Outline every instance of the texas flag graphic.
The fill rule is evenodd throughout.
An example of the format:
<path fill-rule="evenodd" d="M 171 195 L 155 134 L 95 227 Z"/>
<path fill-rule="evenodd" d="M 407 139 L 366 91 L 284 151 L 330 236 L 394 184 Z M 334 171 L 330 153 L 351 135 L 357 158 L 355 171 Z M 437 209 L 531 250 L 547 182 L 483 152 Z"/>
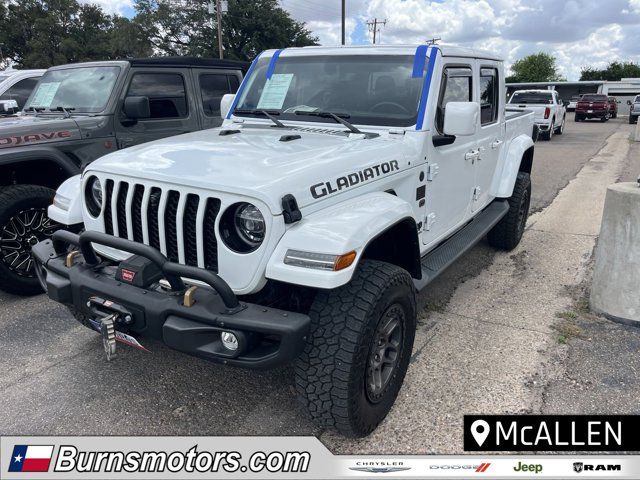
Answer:
<path fill-rule="evenodd" d="M 48 472 L 53 452 L 54 445 L 14 445 L 13 454 L 9 466 L 8 472 Z"/>

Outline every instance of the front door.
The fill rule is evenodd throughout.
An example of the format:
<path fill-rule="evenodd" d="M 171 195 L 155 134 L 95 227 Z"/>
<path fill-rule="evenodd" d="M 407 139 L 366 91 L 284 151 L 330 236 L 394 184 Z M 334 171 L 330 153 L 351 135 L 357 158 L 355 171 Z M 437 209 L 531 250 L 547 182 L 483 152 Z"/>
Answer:
<path fill-rule="evenodd" d="M 451 102 L 466 102 L 474 100 L 473 63 L 455 63 L 444 67 L 440 88 L 436 113 L 431 130 L 433 141 L 428 150 L 427 190 L 426 215 L 422 232 L 423 244 L 436 243 L 464 224 L 469 215 L 469 210 L 475 184 L 475 158 L 478 146 L 476 136 L 458 136 L 452 144 L 436 146 L 437 138 L 443 138 L 443 131 L 446 103 Z"/>
<path fill-rule="evenodd" d="M 128 84 L 120 100 L 115 122 L 118 148 L 122 148 L 166 137 L 197 130 L 199 125 L 197 112 L 190 105 L 187 88 L 189 69 L 146 69 L 142 70 L 132 69 L 127 80 Z M 149 98 L 150 110 L 150 117 L 136 120 L 129 120 L 122 110 L 125 96 L 145 96 Z"/>
<path fill-rule="evenodd" d="M 478 60 L 479 68 L 478 96 L 481 107 L 481 114 L 479 134 L 478 139 L 480 155 L 476 165 L 476 184 L 474 188 L 472 204 L 472 211 L 474 212 L 482 208 L 492 201 L 491 186 L 504 144 L 504 99 L 500 94 L 502 87 L 499 83 L 501 77 L 498 63 L 485 60 Z"/>

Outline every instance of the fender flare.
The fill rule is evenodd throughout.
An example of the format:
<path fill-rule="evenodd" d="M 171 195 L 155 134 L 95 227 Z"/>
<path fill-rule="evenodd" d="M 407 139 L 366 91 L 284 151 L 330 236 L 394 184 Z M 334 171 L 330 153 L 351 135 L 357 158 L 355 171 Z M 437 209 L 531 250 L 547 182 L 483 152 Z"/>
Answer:
<path fill-rule="evenodd" d="M 521 134 L 513 139 L 510 143 L 507 151 L 504 155 L 502 168 L 497 168 L 495 174 L 491 188 L 491 195 L 497 198 L 507 198 L 511 197 L 517 176 L 520 170 L 521 163 L 525 154 L 529 149 L 534 147 L 534 143 L 532 139 L 529 135 Z"/>
<path fill-rule="evenodd" d="M 362 254 L 370 242 L 396 224 L 409 218 L 414 219 L 414 213 L 411 205 L 397 196 L 383 192 L 373 192 L 339 203 L 329 208 L 304 216 L 303 220 L 289 228 L 283 236 L 268 261 L 265 274 L 266 278 L 297 285 L 329 289 L 336 288 L 349 282 L 362 257 Z M 289 265 L 283 263 L 288 250 L 292 250 L 333 255 L 341 255 L 352 251 L 356 251 L 356 259 L 349 267 L 339 271 L 320 270 Z"/>
<path fill-rule="evenodd" d="M 65 174 L 70 177 L 77 174 L 81 173 L 80 167 L 74 163 L 71 159 L 57 149 L 49 147 L 34 146 L 36 147 L 20 147 L 10 151 L 4 152 L 0 149 L 0 168 L 14 164 L 26 163 L 30 161 L 34 161 L 43 160 L 52 162 L 62 169 Z"/>

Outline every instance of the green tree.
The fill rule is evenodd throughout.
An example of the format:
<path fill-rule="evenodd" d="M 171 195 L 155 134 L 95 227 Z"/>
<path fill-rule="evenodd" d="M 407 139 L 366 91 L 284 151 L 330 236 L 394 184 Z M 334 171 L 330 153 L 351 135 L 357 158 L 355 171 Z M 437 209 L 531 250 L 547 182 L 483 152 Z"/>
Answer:
<path fill-rule="evenodd" d="M 137 0 L 135 6 L 137 14 L 134 20 L 141 27 L 145 37 L 149 39 L 157 53 L 167 55 L 188 55 L 217 57 L 218 53 L 217 29 L 212 15 L 208 13 L 208 0 Z M 314 45 L 319 40 L 306 28 L 304 23 L 295 21 L 289 14 L 280 7 L 277 0 L 229 0 L 229 11 L 223 17 L 223 43 L 226 58 L 248 60 L 254 58 L 260 51 L 271 48 Z"/>
<path fill-rule="evenodd" d="M 599 80 L 618 81 L 624 78 L 636 78 L 640 77 L 640 65 L 632 62 L 621 62 L 615 61 L 610 63 L 605 69 L 599 69 L 589 66 L 582 68 L 580 80 Z"/>
<path fill-rule="evenodd" d="M 518 82 L 541 82 L 563 80 L 557 71 L 556 60 L 552 55 L 544 52 L 540 52 L 535 54 L 529 55 L 515 62 L 511 67 L 512 75 L 506 78 L 507 82 L 517 83 Z"/>
<path fill-rule="evenodd" d="M 47 68 L 54 65 L 81 61 L 115 59 L 125 56 L 139 56 L 151 54 L 151 46 L 138 27 L 132 27 L 129 21 L 116 16 L 107 15 L 99 6 L 87 4 L 81 4 L 76 0 L 22 0 L 18 2 L 0 0 L 0 19 L 2 26 L 0 30 L 0 41 L 5 62 L 10 61 L 22 68 Z"/>

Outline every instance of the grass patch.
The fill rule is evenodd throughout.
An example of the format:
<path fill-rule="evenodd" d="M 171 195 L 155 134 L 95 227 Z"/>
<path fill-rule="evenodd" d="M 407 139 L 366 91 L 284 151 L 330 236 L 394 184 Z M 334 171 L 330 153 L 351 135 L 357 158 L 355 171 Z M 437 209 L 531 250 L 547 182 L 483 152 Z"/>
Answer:
<path fill-rule="evenodd" d="M 557 312 L 555 317 L 565 320 L 569 321 L 570 320 L 574 320 L 578 318 L 578 314 L 572 311 L 566 311 L 562 312 Z"/>

